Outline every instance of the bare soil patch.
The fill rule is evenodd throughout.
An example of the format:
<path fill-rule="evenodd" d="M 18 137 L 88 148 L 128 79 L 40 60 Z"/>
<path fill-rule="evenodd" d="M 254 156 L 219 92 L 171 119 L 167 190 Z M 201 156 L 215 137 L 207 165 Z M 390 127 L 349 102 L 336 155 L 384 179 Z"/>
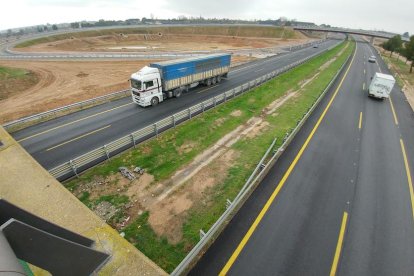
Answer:
<path fill-rule="evenodd" d="M 4 74 L 0 73 L 0 101 L 5 100 L 15 94 L 20 92 L 21 90 L 25 90 L 31 88 L 39 82 L 39 75 L 32 71 L 28 70 L 23 76 L 11 76 L 5 72 Z M 21 69 L 14 66 L 7 66 L 10 68 Z"/>
<path fill-rule="evenodd" d="M 240 110 L 236 110 L 234 111 L 229 115 L 236 117 L 240 117 L 242 113 L 242 111 Z"/>
<path fill-rule="evenodd" d="M 174 52 L 191 51 L 204 51 L 250 49 L 264 48 L 282 46 L 288 44 L 304 43 L 310 39 L 299 33 L 295 39 L 256 37 L 224 36 L 223 35 L 171 34 L 165 34 L 161 35 L 155 34 L 131 34 L 127 35 L 115 34 L 110 35 L 106 35 L 91 37 L 87 37 L 71 38 L 39 44 L 23 48 L 19 48 L 14 50 L 25 52 L 121 52 L 161 52 L 170 51 Z"/>
<path fill-rule="evenodd" d="M 91 62 L 71 61 L 0 61 L 1 66 L 24 68 L 33 72 L 39 81 L 34 84 L 30 82 L 27 86 L 17 83 L 15 87 L 12 83 L 0 84 L 3 85 L 12 86 L 17 89 L 10 90 L 7 99 L 0 100 L 0 124 L 26 116 L 80 101 L 107 94 L 116 91 L 129 88 L 128 80 L 131 74 L 146 65 L 152 61 L 95 61 Z"/>

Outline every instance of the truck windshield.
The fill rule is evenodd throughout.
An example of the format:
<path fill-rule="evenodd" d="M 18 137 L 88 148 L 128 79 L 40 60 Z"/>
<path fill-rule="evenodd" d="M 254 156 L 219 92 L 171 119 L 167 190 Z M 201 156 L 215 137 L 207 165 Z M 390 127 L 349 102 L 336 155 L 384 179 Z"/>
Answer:
<path fill-rule="evenodd" d="M 131 86 L 136 89 L 141 90 L 142 90 L 142 85 L 141 81 L 136 80 L 132 79 L 130 80 L 131 82 Z"/>

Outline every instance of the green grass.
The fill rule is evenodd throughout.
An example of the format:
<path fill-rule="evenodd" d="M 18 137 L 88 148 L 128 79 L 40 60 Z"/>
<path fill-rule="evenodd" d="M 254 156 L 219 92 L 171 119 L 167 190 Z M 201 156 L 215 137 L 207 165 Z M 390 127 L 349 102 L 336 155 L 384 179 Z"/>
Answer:
<path fill-rule="evenodd" d="M 281 38 L 291 39 L 301 37 L 298 32 L 294 31 L 293 29 L 280 27 L 258 26 L 192 26 L 179 27 L 154 27 L 150 28 L 146 27 L 128 28 L 114 29 L 94 30 L 79 32 L 61 34 L 48 36 L 26 41 L 16 45 L 15 48 L 22 48 L 44 43 L 46 43 L 73 38 L 80 38 L 101 36 L 108 35 L 117 35 L 121 33 L 126 34 L 156 34 L 160 33 L 164 34 L 205 35 L 220 35 L 229 36 L 252 37 Z"/>
<path fill-rule="evenodd" d="M 36 84 L 39 80 L 36 74 L 28 70 L 17 68 L 12 68 L 8 67 L 0 66 L 0 101 L 8 98 L 11 96 L 21 92 Z"/>
<path fill-rule="evenodd" d="M 166 238 L 157 236 L 148 223 L 149 212 L 145 212 L 137 219 L 123 230 L 127 239 L 144 253 L 148 257 L 153 260 L 162 267 L 165 271 L 172 272 L 177 265 L 186 256 L 188 249 L 186 250 L 183 242 L 176 245 L 169 244 Z"/>
<path fill-rule="evenodd" d="M 27 70 L 23 69 L 16 68 L 12 68 L 0 66 L 0 81 L 3 81 L 7 79 L 16 78 L 23 78 L 30 74 L 31 72 Z"/>
<path fill-rule="evenodd" d="M 85 173 L 78 179 L 73 180 L 66 185 L 74 189 L 79 183 L 89 181 L 97 175 L 106 176 L 115 173 L 120 166 L 140 166 L 146 168 L 149 173 L 153 174 L 158 181 L 168 178 L 180 168 L 188 163 L 205 149 L 211 146 L 226 134 L 230 132 L 254 116 L 259 116 L 264 108 L 274 100 L 284 95 L 288 90 L 298 90 L 300 81 L 311 78 L 320 67 L 340 52 L 347 45 L 344 43 L 299 67 L 292 70 L 239 97 L 173 129 L 161 134 L 159 138 L 141 144 L 102 165 L 96 167 Z M 211 226 L 224 211 L 226 198 L 233 199 L 240 189 L 267 148 L 275 137 L 281 142 L 287 131 L 294 128 L 303 115 L 312 105 L 345 60 L 352 51 L 354 46 L 349 46 L 343 54 L 299 93 L 297 97 L 292 98 L 279 108 L 277 116 L 268 116 L 264 119 L 269 123 L 268 129 L 259 136 L 253 139 L 243 139 L 234 144 L 233 148 L 241 153 L 239 158 L 234 161 L 224 182 L 208 191 L 209 199 L 208 203 L 197 203 L 190 211 L 187 219 L 183 226 L 183 240 L 177 245 L 170 245 L 165 238 L 157 236 L 147 223 L 148 213 L 144 214 L 125 229 L 126 238 L 167 272 L 171 272 L 193 246 L 199 241 L 199 229 L 207 231 Z M 189 151 L 179 150 L 185 143 L 192 145 Z M 230 115 L 235 110 L 240 110 L 242 114 L 238 117 Z M 220 118 L 224 118 L 220 124 L 216 124 Z"/>
<path fill-rule="evenodd" d="M 412 85 L 414 85 L 414 74 L 409 72 L 411 64 L 410 60 L 406 63 L 399 59 L 398 60 L 395 53 L 392 57 L 389 57 L 389 55 L 383 55 L 383 58 L 387 64 L 391 64 L 395 67 L 391 67 L 391 70 L 395 73 L 397 73 L 396 80 L 397 78 L 397 82 L 400 87 L 403 87 L 404 85 L 403 81 L 400 79 L 402 78 L 406 81 Z"/>
<path fill-rule="evenodd" d="M 95 204 L 99 204 L 99 203 L 104 201 L 108 202 L 117 207 L 127 203 L 129 202 L 129 198 L 127 196 L 123 195 L 104 195 L 95 201 Z"/>

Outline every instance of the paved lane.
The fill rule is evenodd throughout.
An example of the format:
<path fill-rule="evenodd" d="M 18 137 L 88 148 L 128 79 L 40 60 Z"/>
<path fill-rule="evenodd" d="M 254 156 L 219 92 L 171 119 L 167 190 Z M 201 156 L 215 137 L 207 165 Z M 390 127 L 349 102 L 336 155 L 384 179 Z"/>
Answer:
<path fill-rule="evenodd" d="M 407 119 L 399 119 L 399 125 L 395 125 L 395 118 L 389 101 L 379 101 L 368 98 L 363 88 L 369 84 L 370 77 L 380 67 L 366 62 L 371 50 L 368 44 L 358 43 L 356 53 L 347 73 L 338 89 L 331 91 L 257 189 L 193 270 L 191 275 L 213 275 L 221 272 L 230 275 L 327 275 L 331 273 L 339 275 L 414 275 L 414 220 L 406 167 L 412 172 L 412 149 L 407 152 L 408 168 L 405 164 L 401 147 L 401 139 L 412 148 L 414 128 L 405 127 Z M 392 98 L 397 114 L 412 114 L 403 103 L 404 98 L 396 87 Z"/>

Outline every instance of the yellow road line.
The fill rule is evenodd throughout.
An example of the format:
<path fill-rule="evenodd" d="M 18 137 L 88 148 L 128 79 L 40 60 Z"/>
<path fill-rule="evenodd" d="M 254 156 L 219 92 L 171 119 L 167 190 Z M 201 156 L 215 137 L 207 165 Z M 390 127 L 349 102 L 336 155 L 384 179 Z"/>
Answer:
<path fill-rule="evenodd" d="M 363 84 L 363 88 L 362 86 L 363 90 L 365 90 L 365 81 Z"/>
<path fill-rule="evenodd" d="M 392 100 L 390 95 L 389 100 L 391 107 L 391 109 L 393 114 L 394 120 L 396 125 L 398 125 L 398 119 L 393 105 Z"/>
<path fill-rule="evenodd" d="M 343 242 L 345 232 L 347 224 L 348 214 L 349 213 L 345 212 L 344 213 L 342 220 L 340 231 L 336 248 L 334 258 L 331 269 L 330 274 L 330 276 L 335 276 L 336 274 L 338 264 L 341 253 Z"/>
<path fill-rule="evenodd" d="M 357 51 L 357 47 L 352 59 L 342 79 L 334 93 L 314 127 L 291 164 L 281 180 L 277 186 L 255 220 L 228 261 L 219 274 L 220 275 L 226 275 L 235 261 L 254 232 L 260 222 L 275 199 L 298 162 L 320 124 L 325 116 L 343 83 L 345 79 L 348 74 L 355 57 Z"/>
<path fill-rule="evenodd" d="M 215 85 L 210 87 L 205 89 L 198 92 L 196 93 L 202 93 L 213 88 L 217 87 L 219 85 Z"/>
<path fill-rule="evenodd" d="M 362 117 L 363 115 L 361 111 L 360 113 L 359 120 L 359 124 L 358 128 L 361 129 L 362 127 Z"/>
<path fill-rule="evenodd" d="M 65 124 L 52 128 L 36 134 L 23 138 L 17 141 L 18 142 L 22 142 L 29 139 L 42 135 L 60 128 L 62 128 L 66 126 L 71 125 L 84 120 L 95 117 L 102 114 L 118 109 L 131 104 L 135 104 L 132 102 L 131 102 L 111 109 L 94 114 Z"/>
<path fill-rule="evenodd" d="M 364 68 L 364 76 L 366 74 L 366 70 Z"/>
<path fill-rule="evenodd" d="M 403 156 L 406 172 L 408 183 L 410 194 L 412 211 L 413 215 L 413 221 L 414 219 L 414 195 L 412 179 L 407 157 L 403 140 L 401 139 L 400 138 L 401 151 L 402 149 Z"/>
<path fill-rule="evenodd" d="M 95 133 L 103 130 L 107 128 L 111 127 L 111 125 L 107 125 L 107 126 L 100 128 L 85 134 L 79 136 L 67 141 L 57 145 L 50 148 L 46 149 L 46 151 L 49 151 L 57 148 L 67 144 L 75 141 L 85 137 L 91 135 Z"/>

